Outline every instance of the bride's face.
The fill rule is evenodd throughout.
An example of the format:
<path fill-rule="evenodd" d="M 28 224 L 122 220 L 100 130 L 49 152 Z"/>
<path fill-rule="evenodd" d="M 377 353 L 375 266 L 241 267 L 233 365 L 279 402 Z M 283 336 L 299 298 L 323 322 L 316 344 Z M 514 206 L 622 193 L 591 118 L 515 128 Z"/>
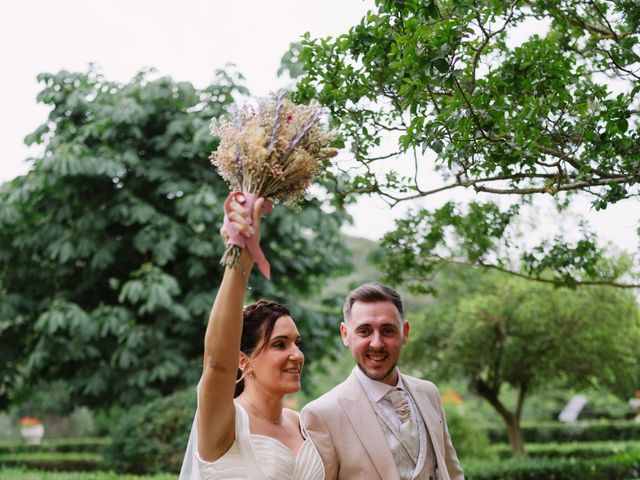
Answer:
<path fill-rule="evenodd" d="M 281 316 L 275 323 L 271 336 L 262 350 L 252 361 L 253 381 L 262 388 L 284 394 L 296 392 L 301 388 L 300 382 L 304 359 L 304 355 L 300 349 L 300 335 L 294 322 L 290 316 Z"/>

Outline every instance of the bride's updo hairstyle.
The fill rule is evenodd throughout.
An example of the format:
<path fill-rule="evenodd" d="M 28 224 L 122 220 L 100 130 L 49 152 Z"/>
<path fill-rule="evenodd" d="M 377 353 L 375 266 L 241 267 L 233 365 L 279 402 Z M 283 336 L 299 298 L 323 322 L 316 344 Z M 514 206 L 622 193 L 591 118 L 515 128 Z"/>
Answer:
<path fill-rule="evenodd" d="M 243 327 L 240 347 L 240 351 L 251 357 L 258 354 L 265 348 L 274 328 L 276 321 L 281 317 L 291 315 L 287 308 L 278 303 L 262 299 L 254 303 L 247 306 L 243 309 Z M 238 369 L 237 376 L 238 381 L 236 385 L 234 397 L 239 396 L 244 389 L 244 378 L 242 378 L 242 370 Z M 256 350 L 262 340 L 262 344 L 259 350 Z"/>

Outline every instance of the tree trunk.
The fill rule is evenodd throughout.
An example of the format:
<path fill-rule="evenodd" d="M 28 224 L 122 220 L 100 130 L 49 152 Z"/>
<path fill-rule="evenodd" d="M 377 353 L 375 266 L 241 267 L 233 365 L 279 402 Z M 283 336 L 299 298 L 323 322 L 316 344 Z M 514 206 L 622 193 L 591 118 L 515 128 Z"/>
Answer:
<path fill-rule="evenodd" d="M 486 382 L 480 379 L 474 379 L 470 384 L 470 390 L 487 400 L 490 404 L 504 420 L 507 426 L 510 446 L 514 457 L 521 457 L 525 456 L 524 445 L 520 423 L 522 409 L 527 390 L 526 385 L 522 385 L 520 388 L 515 412 L 508 410 L 504 404 L 499 400 L 497 390 L 489 387 Z"/>
<path fill-rule="evenodd" d="M 509 419 L 504 418 L 508 428 L 508 433 L 510 446 L 514 457 L 521 457 L 525 456 L 524 446 L 521 427 L 520 426 L 519 418 L 514 417 L 516 416 L 511 415 Z"/>

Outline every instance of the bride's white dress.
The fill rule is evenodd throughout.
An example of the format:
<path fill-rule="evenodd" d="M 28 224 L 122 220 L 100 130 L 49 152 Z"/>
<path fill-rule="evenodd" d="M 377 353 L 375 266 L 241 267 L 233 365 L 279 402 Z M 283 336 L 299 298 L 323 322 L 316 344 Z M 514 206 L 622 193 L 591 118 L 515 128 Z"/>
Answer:
<path fill-rule="evenodd" d="M 235 402 L 235 424 L 236 438 L 230 449 L 221 457 L 214 462 L 207 462 L 200 459 L 196 452 L 194 453 L 201 480 L 324 480 L 324 468 L 320 457 L 313 443 L 308 436 L 301 423 L 301 432 L 305 439 L 296 458 L 291 450 L 279 441 L 271 437 L 249 433 L 249 418 L 247 412 Z"/>

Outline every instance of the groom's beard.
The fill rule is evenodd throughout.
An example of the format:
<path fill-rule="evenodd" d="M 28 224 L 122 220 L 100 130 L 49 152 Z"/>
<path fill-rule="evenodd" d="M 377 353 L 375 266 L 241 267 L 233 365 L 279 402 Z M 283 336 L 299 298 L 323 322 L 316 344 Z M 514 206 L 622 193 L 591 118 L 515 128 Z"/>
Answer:
<path fill-rule="evenodd" d="M 388 369 L 382 372 L 376 371 L 368 371 L 365 366 L 361 365 L 363 364 L 358 362 L 357 363 L 358 368 L 369 378 L 373 380 L 383 382 L 392 376 L 395 372 L 397 363 L 393 363 Z M 386 350 L 370 350 L 365 355 L 365 360 L 368 355 L 373 354 L 377 354 L 390 355 Z"/>

